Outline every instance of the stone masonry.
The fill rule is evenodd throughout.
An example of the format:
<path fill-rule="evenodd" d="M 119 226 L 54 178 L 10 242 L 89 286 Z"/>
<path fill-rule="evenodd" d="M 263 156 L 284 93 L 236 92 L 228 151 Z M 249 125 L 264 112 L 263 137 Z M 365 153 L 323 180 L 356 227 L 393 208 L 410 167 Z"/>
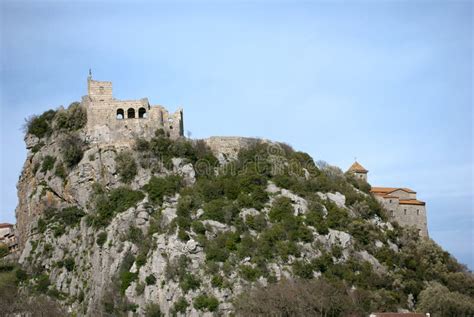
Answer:
<path fill-rule="evenodd" d="M 171 114 L 163 107 L 159 105 L 151 106 L 147 98 L 135 100 L 119 100 L 114 98 L 112 92 L 112 82 L 93 80 L 90 75 L 88 78 L 88 94 L 82 98 L 82 103 L 87 111 L 87 137 L 89 142 L 94 143 L 99 143 L 103 145 L 112 144 L 128 143 L 136 137 L 151 138 L 158 129 L 163 129 L 173 140 L 183 136 L 183 111 L 180 107 L 175 113 Z"/>
<path fill-rule="evenodd" d="M 419 230 L 420 235 L 424 237 L 428 237 L 426 203 L 417 199 L 416 192 L 411 189 L 407 188 L 379 187 L 372 187 L 371 192 L 377 200 L 381 203 L 388 213 L 389 217 L 393 220 L 397 221 L 400 225 L 407 227 L 414 227 Z M 348 172 L 353 174 L 357 178 L 367 181 L 367 175 L 368 171 L 357 162 L 356 162 L 349 168 Z"/>

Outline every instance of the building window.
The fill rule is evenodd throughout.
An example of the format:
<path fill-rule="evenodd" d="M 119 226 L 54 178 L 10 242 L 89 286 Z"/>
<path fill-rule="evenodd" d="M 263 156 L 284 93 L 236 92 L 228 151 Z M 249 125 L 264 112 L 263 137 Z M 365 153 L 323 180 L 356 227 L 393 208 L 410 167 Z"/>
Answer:
<path fill-rule="evenodd" d="M 394 211 L 392 210 L 390 211 L 392 218 L 394 215 Z"/>
<path fill-rule="evenodd" d="M 116 119 L 119 120 L 123 120 L 124 118 L 124 110 L 122 109 L 117 109 L 116 115 Z"/>
<path fill-rule="evenodd" d="M 419 215 L 419 209 L 417 209 L 417 215 Z"/>
<path fill-rule="evenodd" d="M 135 118 L 135 110 L 133 108 L 129 108 L 127 111 L 127 118 Z"/>
<path fill-rule="evenodd" d="M 408 214 L 407 213 L 407 209 L 404 209 L 404 215 Z"/>
<path fill-rule="evenodd" d="M 139 107 L 138 113 L 138 117 L 141 118 L 147 118 L 147 113 L 145 108 L 141 107 L 140 109 Z"/>
<path fill-rule="evenodd" d="M 389 203 L 392 203 L 392 200 L 390 198 Z"/>

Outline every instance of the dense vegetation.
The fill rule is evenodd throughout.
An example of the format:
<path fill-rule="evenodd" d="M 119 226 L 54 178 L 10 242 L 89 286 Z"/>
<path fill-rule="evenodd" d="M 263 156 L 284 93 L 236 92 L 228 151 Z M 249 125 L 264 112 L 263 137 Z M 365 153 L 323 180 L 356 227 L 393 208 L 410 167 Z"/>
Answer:
<path fill-rule="evenodd" d="M 53 110 L 49 110 L 38 116 L 34 116 L 26 120 L 26 132 L 40 138 L 49 137 L 54 131 L 67 132 L 74 132 L 85 126 L 87 122 L 87 116 L 86 111 L 79 102 L 72 102 L 67 109 Z"/>
<path fill-rule="evenodd" d="M 102 248 L 109 244 L 106 229 L 116 215 L 142 202 L 147 197 L 146 209 L 150 217 L 147 230 L 132 226 L 120 238 L 136 245 L 127 254 L 102 301 L 106 313 L 118 315 L 138 309 L 135 304 L 127 302 L 123 293 L 136 281 L 136 293 L 141 294 L 147 285 L 157 285 L 159 277 L 151 273 L 141 282 L 137 271 L 131 271 L 133 264 L 138 271 L 145 264 L 156 244 L 153 239 L 154 233 L 176 235 L 181 241 L 196 240 L 205 253 L 204 270 L 209 279 L 194 274 L 189 258 L 185 256 L 167 260 L 164 283 L 178 283 L 183 296 L 191 292 L 200 293 L 189 302 L 182 296 L 174 305 L 170 313 L 186 312 L 187 307 L 213 312 L 219 308 L 219 300 L 210 292 L 200 291 L 203 286 L 233 290 L 237 281 L 249 287 L 235 302 L 236 313 L 243 316 L 270 315 L 327 316 L 364 315 L 376 311 L 395 311 L 400 307 L 428 312 L 435 316 L 473 314 L 474 280 L 471 273 L 430 240 L 421 239 L 409 229 L 402 229 L 395 223 L 383 229 L 377 223 L 388 221 L 384 211 L 370 193 L 370 185 L 322 162 L 315 164 L 311 157 L 284 144 L 271 144 L 258 141 L 239 153 L 237 159 L 221 166 L 204 143 L 185 140 L 172 141 L 160 129 L 151 140 L 136 139 L 136 152 L 120 152 L 115 160 L 120 183 L 112 189 L 95 183 L 85 222 L 98 231 L 91 242 Z M 86 213 L 75 206 L 59 209 L 48 209 L 38 223 L 37 232 L 46 234 L 50 228 L 55 236 L 61 236 L 67 228 L 77 226 Z M 193 185 L 186 184 L 183 178 L 171 172 L 177 156 L 195 167 L 197 179 Z M 337 242 L 330 245 L 322 243 L 318 238 L 336 230 L 350 233 L 352 246 L 346 250 Z M 273 185 L 302 197 L 308 202 L 307 210 L 298 210 L 292 195 L 281 195 L 270 190 Z M 46 293 L 53 291 L 47 275 L 34 275 L 36 290 Z M 54 169 L 58 175 L 65 173 L 54 157 L 45 157 L 40 168 L 45 172 Z M 177 204 L 176 217 L 169 223 L 163 221 L 164 203 L 170 203 L 172 197 Z M 150 169 L 153 174 L 145 185 L 140 187 L 134 181 L 140 168 Z M 346 197 L 346 209 L 320 194 L 340 192 Z M 283 266 L 292 279 L 278 279 L 269 263 Z M 69 169 L 83 157 L 71 149 L 69 159 L 63 157 L 62 161 Z M 73 259 L 65 257 L 57 266 L 72 272 L 77 268 Z M 387 269 L 380 269 L 360 256 L 361 251 L 371 255 Z M 150 303 L 145 310 L 147 316 L 162 315 L 160 307 Z M 47 244 L 36 252 L 51 253 L 52 246 Z M 215 230 L 215 222 L 226 225 L 229 230 Z M 267 288 L 255 287 L 261 279 L 269 283 Z M 310 248 L 314 256 L 303 256 Z"/>

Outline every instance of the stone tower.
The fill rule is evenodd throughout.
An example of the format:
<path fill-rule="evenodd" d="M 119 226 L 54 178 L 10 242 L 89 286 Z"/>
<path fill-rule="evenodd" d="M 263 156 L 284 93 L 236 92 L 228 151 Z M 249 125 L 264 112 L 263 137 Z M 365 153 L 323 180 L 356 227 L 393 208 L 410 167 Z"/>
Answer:
<path fill-rule="evenodd" d="M 356 161 L 355 161 L 348 170 L 348 173 L 352 173 L 356 178 L 361 179 L 362 179 L 367 182 L 367 176 L 368 170 L 366 169 L 360 164 Z"/>
<path fill-rule="evenodd" d="M 163 106 L 157 105 L 151 106 L 147 98 L 135 100 L 118 100 L 113 97 L 112 82 L 106 81 L 94 81 L 90 75 L 87 82 L 88 94 L 82 98 L 82 103 L 87 111 L 87 137 L 89 142 L 105 144 L 112 143 L 130 143 L 135 137 L 146 138 L 152 138 L 158 129 L 163 129 L 173 140 L 183 136 L 184 125 L 183 124 L 183 111 L 180 107 L 175 113 L 170 114 Z"/>

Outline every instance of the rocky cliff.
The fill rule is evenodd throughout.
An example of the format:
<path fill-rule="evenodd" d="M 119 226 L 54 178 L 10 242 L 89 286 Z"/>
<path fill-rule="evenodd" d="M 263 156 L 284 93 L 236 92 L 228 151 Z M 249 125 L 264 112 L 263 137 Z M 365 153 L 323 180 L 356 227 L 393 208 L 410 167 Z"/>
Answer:
<path fill-rule="evenodd" d="M 344 174 L 337 168 L 324 164 L 316 165 L 311 157 L 284 144 L 254 139 L 234 138 L 213 138 L 206 140 L 171 140 L 160 130 L 150 139 L 138 138 L 114 145 L 87 144 L 84 130 L 85 112 L 79 103 L 68 108 L 49 112 L 30 120 L 25 138 L 28 154 L 18 185 L 19 204 L 16 213 L 22 251 L 20 262 L 29 275 L 22 287 L 53 296 L 70 314 L 91 316 L 142 315 L 167 315 L 194 316 L 267 314 L 272 312 L 250 298 L 242 305 L 242 299 L 255 290 L 278 285 L 283 281 L 322 280 L 342 291 L 340 297 L 351 299 L 292 313 L 310 316 L 326 313 L 363 315 L 375 310 L 423 310 L 422 295 L 434 281 L 466 299 L 473 295 L 472 275 L 430 240 L 422 239 L 388 221 L 382 208 L 369 193 L 370 185 Z"/>

